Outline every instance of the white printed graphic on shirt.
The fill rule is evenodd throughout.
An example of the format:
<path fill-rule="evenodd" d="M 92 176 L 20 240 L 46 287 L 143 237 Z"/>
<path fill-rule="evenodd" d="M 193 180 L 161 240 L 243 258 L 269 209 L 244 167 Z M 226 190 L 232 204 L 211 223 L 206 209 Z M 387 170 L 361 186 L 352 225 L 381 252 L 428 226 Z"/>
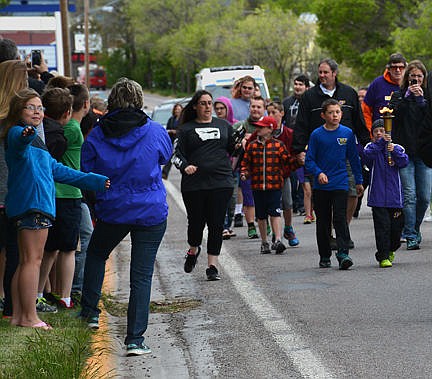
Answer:
<path fill-rule="evenodd" d="M 209 128 L 196 128 L 195 131 L 199 137 L 202 141 L 220 139 L 220 130 L 217 128 L 211 127 L 207 127 Z"/>

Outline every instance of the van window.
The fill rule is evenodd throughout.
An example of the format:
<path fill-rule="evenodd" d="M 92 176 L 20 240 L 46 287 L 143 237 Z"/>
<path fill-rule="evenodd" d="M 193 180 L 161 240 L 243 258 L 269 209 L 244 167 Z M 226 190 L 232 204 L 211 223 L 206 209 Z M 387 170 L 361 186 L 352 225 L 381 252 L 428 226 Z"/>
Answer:
<path fill-rule="evenodd" d="M 202 69 L 196 76 L 196 90 L 204 89 L 210 92 L 214 99 L 220 96 L 231 98 L 231 88 L 236 80 L 247 75 L 253 77 L 259 86 L 263 97 L 268 99 L 270 96 L 264 74 L 264 70 L 258 66 L 227 66 L 225 67 L 215 67 Z"/>

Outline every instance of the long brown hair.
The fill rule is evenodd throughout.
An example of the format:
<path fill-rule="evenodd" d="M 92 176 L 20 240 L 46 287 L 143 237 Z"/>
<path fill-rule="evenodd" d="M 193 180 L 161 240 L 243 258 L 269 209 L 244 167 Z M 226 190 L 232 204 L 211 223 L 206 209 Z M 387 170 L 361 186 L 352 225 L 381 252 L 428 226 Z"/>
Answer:
<path fill-rule="evenodd" d="M 14 126 L 18 124 L 21 121 L 24 108 L 27 102 L 32 99 L 36 97 L 40 99 L 40 95 L 34 90 L 29 88 L 25 88 L 20 91 L 12 97 L 10 104 L 9 111 L 3 123 L 4 127 L 1 137 L 5 139 L 7 138 L 8 131 Z"/>
<path fill-rule="evenodd" d="M 0 84 L 1 82 L 0 91 L 0 120 L 4 119 L 7 115 L 9 110 L 9 105 L 12 97 L 20 90 L 28 87 L 27 74 L 27 69 L 26 65 L 23 61 L 17 60 L 11 60 L 0 63 Z"/>

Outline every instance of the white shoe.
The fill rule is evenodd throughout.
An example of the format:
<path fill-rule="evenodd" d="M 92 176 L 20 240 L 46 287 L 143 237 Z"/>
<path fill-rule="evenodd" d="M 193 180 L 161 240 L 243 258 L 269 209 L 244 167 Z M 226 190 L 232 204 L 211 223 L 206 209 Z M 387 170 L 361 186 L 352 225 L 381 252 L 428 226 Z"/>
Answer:
<path fill-rule="evenodd" d="M 428 215 L 430 216 L 426 216 L 423 220 L 425 222 L 432 222 L 432 215 Z"/>

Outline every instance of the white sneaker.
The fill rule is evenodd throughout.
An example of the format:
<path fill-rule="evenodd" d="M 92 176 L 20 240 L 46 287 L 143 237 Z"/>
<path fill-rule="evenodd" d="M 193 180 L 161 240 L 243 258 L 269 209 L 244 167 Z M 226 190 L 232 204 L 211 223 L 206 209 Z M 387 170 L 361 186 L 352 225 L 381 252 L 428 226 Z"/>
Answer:
<path fill-rule="evenodd" d="M 425 222 L 432 222 L 432 215 L 428 215 L 430 216 L 426 216 L 423 220 Z"/>

